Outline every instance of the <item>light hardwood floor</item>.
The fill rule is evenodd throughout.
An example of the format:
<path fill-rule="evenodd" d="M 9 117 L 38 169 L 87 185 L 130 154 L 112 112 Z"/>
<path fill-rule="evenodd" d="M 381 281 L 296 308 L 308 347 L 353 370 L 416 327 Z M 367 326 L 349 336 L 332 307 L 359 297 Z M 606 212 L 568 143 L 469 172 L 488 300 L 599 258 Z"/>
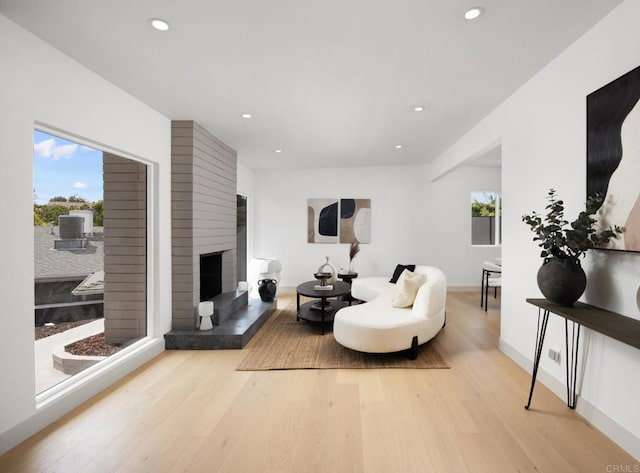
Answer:
<path fill-rule="evenodd" d="M 0 458 L 0 472 L 9 473 L 242 472 L 324 472 L 331 473 L 354 472 L 492 472 L 592 472 L 633 471 L 637 462 L 540 384 L 536 388 L 532 410 L 524 409 L 531 377 L 497 349 L 500 302 L 490 298 L 488 314 L 479 308 L 479 293 L 449 293 L 446 328 L 433 341 L 452 368 L 447 370 L 302 370 L 240 373 L 234 369 L 250 349 L 225 351 L 168 351 Z M 280 296 L 279 307 L 295 305 L 294 297 L 289 294 Z"/>

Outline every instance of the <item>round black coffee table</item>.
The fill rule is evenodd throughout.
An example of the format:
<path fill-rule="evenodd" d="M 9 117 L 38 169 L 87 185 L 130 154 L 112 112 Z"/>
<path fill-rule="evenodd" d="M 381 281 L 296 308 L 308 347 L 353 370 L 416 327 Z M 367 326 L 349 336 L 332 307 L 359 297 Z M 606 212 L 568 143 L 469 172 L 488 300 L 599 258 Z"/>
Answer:
<path fill-rule="evenodd" d="M 299 285 L 296 289 L 297 295 L 297 320 L 301 319 L 312 322 L 320 322 L 323 335 L 325 332 L 325 322 L 332 322 L 337 310 L 348 305 L 346 302 L 328 299 L 350 294 L 350 285 L 342 281 L 334 281 L 332 290 L 318 290 L 314 288 L 319 285 L 319 281 L 309 281 Z M 301 305 L 299 296 L 303 296 L 319 300 L 307 302 Z"/>

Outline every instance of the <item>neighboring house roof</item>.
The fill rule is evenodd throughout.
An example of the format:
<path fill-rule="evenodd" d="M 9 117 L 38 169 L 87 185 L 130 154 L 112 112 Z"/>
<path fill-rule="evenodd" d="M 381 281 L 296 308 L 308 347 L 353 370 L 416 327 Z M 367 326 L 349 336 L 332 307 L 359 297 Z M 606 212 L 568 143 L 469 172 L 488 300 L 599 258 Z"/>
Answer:
<path fill-rule="evenodd" d="M 77 287 L 72 290 L 71 294 L 74 296 L 84 296 L 102 294 L 104 293 L 104 271 L 102 270 L 91 274 L 84 279 Z"/>
<path fill-rule="evenodd" d="M 34 226 L 34 234 L 35 280 L 65 278 L 76 277 L 81 280 L 94 272 L 104 270 L 104 252 L 103 227 L 94 227 L 94 236 L 88 238 L 86 249 L 68 250 L 54 250 L 54 240 L 59 239 L 59 232 L 57 226 L 52 227 L 48 226 Z"/>

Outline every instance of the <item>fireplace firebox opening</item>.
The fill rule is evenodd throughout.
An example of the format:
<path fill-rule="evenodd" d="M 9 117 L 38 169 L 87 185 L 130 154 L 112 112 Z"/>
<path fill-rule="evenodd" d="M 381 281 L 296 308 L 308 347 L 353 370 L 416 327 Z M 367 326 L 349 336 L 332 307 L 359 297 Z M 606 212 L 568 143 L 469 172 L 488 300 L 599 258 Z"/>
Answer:
<path fill-rule="evenodd" d="M 222 293 L 222 252 L 215 252 L 217 253 L 212 253 L 200 255 L 200 301 L 207 301 Z"/>

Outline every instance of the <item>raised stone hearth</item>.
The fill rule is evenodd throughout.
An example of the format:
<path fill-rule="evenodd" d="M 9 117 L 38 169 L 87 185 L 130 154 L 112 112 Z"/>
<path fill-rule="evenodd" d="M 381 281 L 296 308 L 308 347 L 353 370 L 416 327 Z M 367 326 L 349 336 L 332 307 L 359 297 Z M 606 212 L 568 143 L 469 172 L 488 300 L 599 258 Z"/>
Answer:
<path fill-rule="evenodd" d="M 212 317 L 213 325 L 218 325 L 231 317 L 232 314 L 248 305 L 248 291 L 233 291 L 220 294 L 216 296 L 211 300 L 214 302 L 214 313 Z"/>
<path fill-rule="evenodd" d="M 213 319 L 218 321 L 218 325 L 214 325 L 211 330 L 173 330 L 165 334 L 165 349 L 203 350 L 218 349 L 240 349 L 245 346 L 276 309 L 277 301 L 267 303 L 257 299 L 247 299 L 247 291 L 236 291 L 229 293 L 224 293 L 214 298 L 214 314 Z"/>

